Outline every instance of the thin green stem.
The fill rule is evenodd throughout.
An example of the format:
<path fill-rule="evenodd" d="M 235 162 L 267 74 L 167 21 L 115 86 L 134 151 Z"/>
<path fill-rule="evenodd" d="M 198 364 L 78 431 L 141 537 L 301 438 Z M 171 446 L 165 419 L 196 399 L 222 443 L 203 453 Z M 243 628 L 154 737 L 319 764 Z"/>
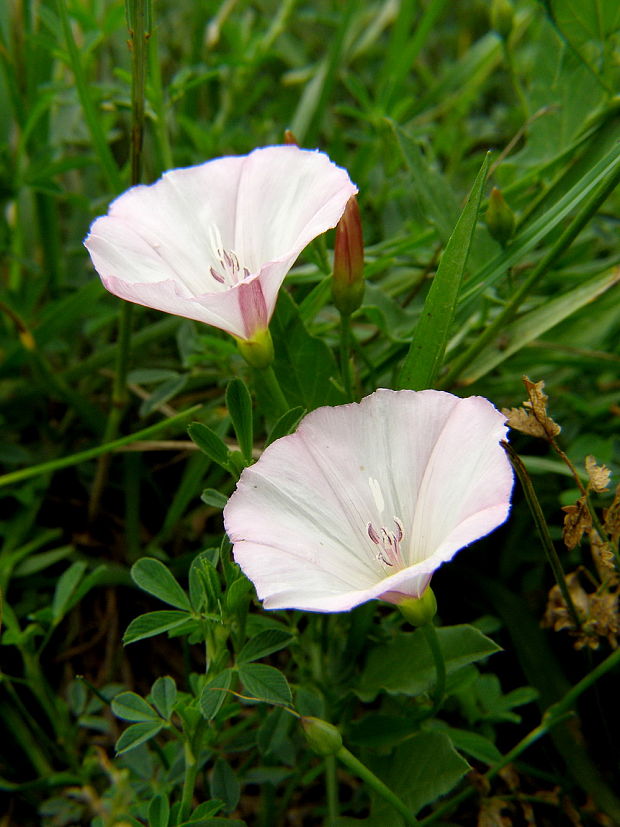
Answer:
<path fill-rule="evenodd" d="M 444 701 L 446 685 L 446 673 L 445 662 L 437 634 L 436 628 L 432 621 L 420 627 L 425 636 L 428 645 L 431 651 L 435 666 L 436 672 L 436 683 L 433 695 L 433 706 L 426 716 L 430 718 L 434 717 L 441 707 Z"/>
<path fill-rule="evenodd" d="M 509 443 L 502 441 L 502 445 L 520 482 L 538 534 L 562 596 L 576 629 L 580 628 L 581 622 L 567 587 L 564 571 L 560 560 L 550 535 L 547 524 L 535 491 L 526 468 L 515 450 Z"/>
<path fill-rule="evenodd" d="M 502 49 L 505 62 L 512 85 L 520 106 L 522 116 L 525 122 L 527 122 L 529 108 L 527 98 L 520 81 L 514 63 L 513 56 L 506 38 L 502 37 Z"/>
<path fill-rule="evenodd" d="M 350 357 L 350 348 L 351 330 L 350 315 L 341 313 L 340 318 L 340 364 L 343 387 L 348 401 L 353 401 L 352 383 Z"/>
<path fill-rule="evenodd" d="M 282 390 L 272 365 L 266 367 L 257 369 L 257 373 L 261 378 L 264 385 L 267 390 L 278 416 L 280 416 L 288 411 L 290 407 Z"/>
<path fill-rule="evenodd" d="M 327 823 L 328 827 L 335 827 L 339 813 L 338 790 L 336 771 L 336 761 L 334 755 L 329 755 L 325 757 L 325 773 L 326 787 L 327 809 Z"/>
<path fill-rule="evenodd" d="M 196 780 L 199 766 L 197 761 L 191 744 L 187 740 L 184 745 L 185 771 L 179 813 L 179 822 L 185 821 L 189 816 L 191 811 Z"/>
<path fill-rule="evenodd" d="M 438 386 L 446 388 L 454 383 L 464 368 L 471 363 L 478 354 L 503 331 L 506 325 L 513 319 L 522 303 L 534 286 L 539 283 L 541 278 L 559 259 L 572 243 L 599 208 L 620 182 L 620 157 L 614 171 L 581 211 L 576 215 L 568 226 L 540 261 L 531 271 L 506 305 L 504 309 L 470 346 L 454 360 L 450 369 Z"/>
<path fill-rule="evenodd" d="M 602 677 L 620 664 L 620 648 L 612 653 L 565 694 L 562 699 L 548 708 L 543 715 L 541 723 L 531 731 L 496 764 L 483 776 L 482 780 L 491 780 L 506 766 L 514 761 L 527 749 L 558 724 L 563 722 L 580 696 Z M 479 785 L 467 788 L 436 809 L 432 814 L 420 821 L 420 827 L 428 827 L 442 818 L 445 814 L 450 812 L 459 804 L 475 793 L 479 789 Z M 610 816 L 617 818 L 620 814 L 614 801 L 606 801 L 606 809 Z"/>
<path fill-rule="evenodd" d="M 137 441 L 150 438 L 154 436 L 171 425 L 176 424 L 193 415 L 202 407 L 198 404 L 172 417 L 127 436 L 103 444 L 81 452 L 15 471 L 0 476 L 0 487 L 8 485 L 74 465 L 96 458 L 104 454 L 109 453 Z"/>
<path fill-rule="evenodd" d="M 126 11 L 129 28 L 132 70 L 130 159 L 131 163 L 131 185 L 140 184 L 142 173 L 142 157 L 145 111 L 145 92 L 147 65 L 147 55 L 146 42 L 148 35 L 146 28 L 147 11 L 150 11 L 149 0 L 126 0 Z M 104 437 L 105 441 L 113 440 L 119 432 L 124 411 L 126 407 L 128 394 L 126 380 L 131 348 L 131 331 L 133 311 L 133 304 L 122 301 L 119 308 L 118 337 L 115 371 L 111 399 L 111 407 L 108 415 Z M 89 516 L 92 520 L 97 513 L 109 471 L 110 455 L 105 454 L 99 459 L 89 502 Z"/>
<path fill-rule="evenodd" d="M 391 804 L 401 815 L 407 824 L 416 827 L 420 824 L 411 811 L 398 796 L 365 765 L 343 746 L 338 751 L 336 755 L 349 769 L 385 800 Z"/>
<path fill-rule="evenodd" d="M 173 157 L 167 125 L 167 110 L 162 81 L 161 62 L 158 55 L 158 27 L 153 27 L 151 34 L 151 40 L 149 52 L 149 70 L 151 94 L 150 99 L 155 115 L 154 126 L 154 133 L 159 153 L 159 160 L 163 169 L 171 169 L 174 165 Z"/>
<path fill-rule="evenodd" d="M 132 55 L 131 124 L 131 143 L 130 148 L 131 170 L 131 181 L 132 185 L 139 183 L 142 177 L 142 158 L 145 112 L 145 94 L 147 67 L 147 52 L 146 45 L 147 39 L 150 35 L 147 31 L 147 16 L 150 11 L 150 5 L 149 0 L 126 0 L 129 24 L 130 42 Z"/>
<path fill-rule="evenodd" d="M 78 94 L 84 114 L 84 118 L 90 133 L 101 166 L 107 179 L 110 190 L 115 193 L 119 192 L 122 187 L 121 176 L 111 151 L 94 103 L 91 96 L 90 87 L 83 69 L 81 55 L 74 38 L 66 6 L 65 0 L 57 0 L 57 8 L 65 39 L 70 62 L 73 73 Z"/>

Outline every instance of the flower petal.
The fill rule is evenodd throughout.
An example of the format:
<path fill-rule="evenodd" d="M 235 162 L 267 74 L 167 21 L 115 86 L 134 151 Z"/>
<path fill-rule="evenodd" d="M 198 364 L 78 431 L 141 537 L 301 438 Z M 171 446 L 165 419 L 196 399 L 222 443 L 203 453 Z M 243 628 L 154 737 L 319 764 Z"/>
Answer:
<path fill-rule="evenodd" d="M 95 220 L 85 243 L 105 287 L 121 298 L 219 327 L 240 338 L 251 338 L 258 328 L 264 329 L 272 315 L 280 285 L 300 252 L 314 238 L 337 224 L 350 196 L 357 191 L 346 172 L 332 163 L 326 155 L 292 146 L 259 148 L 249 155 L 217 159 L 198 166 L 166 172 L 154 185 L 133 187 L 111 204 L 108 215 Z M 230 284 L 211 276 L 211 268 L 219 273 L 222 266 L 218 248 L 233 252 L 238 259 L 241 283 Z M 241 285 L 251 283 L 257 278 L 260 282 L 249 291 Z"/>
<path fill-rule="evenodd" d="M 437 567 L 463 546 L 500 524 L 507 517 L 513 472 L 498 441 L 506 432 L 502 415 L 487 401 L 480 398 L 464 400 L 439 391 L 392 391 L 381 389 L 357 404 L 322 408 L 306 416 L 295 433 L 269 446 L 255 465 L 246 469 L 224 511 L 225 527 L 234 545 L 234 557 L 255 586 L 266 607 L 332 611 L 345 610 L 373 598 L 393 599 L 400 594 L 420 597 Z M 396 532 L 398 523 L 403 524 L 402 566 L 396 569 L 380 552 L 376 540 L 383 527 Z"/>

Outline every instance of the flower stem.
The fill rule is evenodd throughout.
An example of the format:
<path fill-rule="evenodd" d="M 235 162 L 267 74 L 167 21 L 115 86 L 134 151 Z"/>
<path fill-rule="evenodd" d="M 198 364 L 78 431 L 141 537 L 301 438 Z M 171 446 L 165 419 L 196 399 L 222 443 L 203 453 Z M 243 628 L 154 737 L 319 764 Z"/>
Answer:
<path fill-rule="evenodd" d="M 566 584 L 565 576 L 562 565 L 552 540 L 541 507 L 525 466 L 516 452 L 509 443 L 502 440 L 501 444 L 504 449 L 519 480 L 544 550 L 563 598 L 576 629 L 580 628 L 581 622 Z"/>
<path fill-rule="evenodd" d="M 325 756 L 325 775 L 327 799 L 327 809 L 328 813 L 327 822 L 328 827 L 335 827 L 338 816 L 338 792 L 336 772 L 336 763 L 334 754 Z"/>
<path fill-rule="evenodd" d="M 444 700 L 446 684 L 446 673 L 445 662 L 439 641 L 436 629 L 432 621 L 420 627 L 424 634 L 432 655 L 435 664 L 436 674 L 436 683 L 433 695 L 433 705 L 426 717 L 431 718 L 439 711 Z"/>
<path fill-rule="evenodd" d="M 267 390 L 277 414 L 279 416 L 287 412 L 290 407 L 285 397 L 275 373 L 271 364 L 266 367 L 257 369 L 257 373 L 261 376 L 263 383 Z"/>
<path fill-rule="evenodd" d="M 144 106 L 147 64 L 146 44 L 148 35 L 146 28 L 146 20 L 150 10 L 150 0 L 125 0 L 127 20 L 129 27 L 132 75 L 131 100 L 131 136 L 130 141 L 131 185 L 140 183 L 142 172 L 142 152 L 145 115 Z M 104 434 L 104 441 L 113 441 L 118 434 L 127 399 L 126 377 L 131 345 L 131 324 L 133 312 L 133 304 L 122 301 L 119 309 L 118 330 L 118 343 L 115 373 L 111 397 L 111 405 Z M 91 520 L 96 516 L 108 474 L 110 455 L 106 454 L 99 459 L 89 501 L 89 516 Z"/>
<path fill-rule="evenodd" d="M 404 803 L 395 793 L 368 768 L 342 745 L 336 754 L 339 759 L 354 773 L 361 779 L 371 788 L 394 807 L 402 816 L 407 824 L 416 827 L 420 824 L 408 807 Z"/>
<path fill-rule="evenodd" d="M 179 812 L 179 821 L 182 822 L 188 818 L 191 810 L 198 769 L 198 764 L 190 743 L 186 742 L 184 746 L 185 769 L 183 786 Z"/>
<path fill-rule="evenodd" d="M 350 314 L 340 313 L 340 364 L 342 381 L 347 400 L 351 401 L 353 398 L 350 359 L 350 347 L 351 331 Z"/>

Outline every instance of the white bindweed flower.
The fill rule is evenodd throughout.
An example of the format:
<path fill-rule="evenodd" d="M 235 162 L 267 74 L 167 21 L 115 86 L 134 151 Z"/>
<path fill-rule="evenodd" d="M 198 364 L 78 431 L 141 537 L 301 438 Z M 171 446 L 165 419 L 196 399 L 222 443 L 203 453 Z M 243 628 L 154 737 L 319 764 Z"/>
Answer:
<path fill-rule="evenodd" d="M 343 611 L 376 597 L 396 603 L 422 596 L 437 568 L 462 548 L 504 523 L 509 511 L 514 474 L 500 442 L 506 435 L 505 417 L 481 396 L 462 399 L 448 393 L 430 390 L 416 392 L 380 389 L 358 403 L 320 408 L 305 417 L 294 434 L 279 439 L 266 449 L 256 464 L 245 469 L 224 511 L 225 528 L 234 546 L 234 558 L 253 583 L 266 609 L 293 608 L 314 611 Z"/>
<path fill-rule="evenodd" d="M 345 170 L 332 163 L 325 154 L 292 146 L 276 146 L 257 149 L 246 156 L 222 157 L 194 167 L 171 170 L 151 186 L 135 186 L 116 199 L 110 206 L 108 214 L 95 220 L 84 243 L 106 289 L 129 301 L 205 323 L 223 329 L 242 341 L 258 340 L 268 327 L 282 281 L 302 250 L 319 235 L 337 224 L 350 197 L 358 191 Z"/>

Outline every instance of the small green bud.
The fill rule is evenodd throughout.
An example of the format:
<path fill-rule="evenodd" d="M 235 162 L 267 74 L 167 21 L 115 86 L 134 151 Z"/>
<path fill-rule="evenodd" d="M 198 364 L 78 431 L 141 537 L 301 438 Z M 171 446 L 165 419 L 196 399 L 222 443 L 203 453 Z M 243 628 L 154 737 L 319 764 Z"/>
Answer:
<path fill-rule="evenodd" d="M 349 315 L 362 304 L 365 285 L 364 280 L 364 255 L 363 234 L 359 209 L 356 197 L 352 195 L 336 228 L 332 288 L 332 296 L 335 304 L 342 315 Z"/>
<path fill-rule="evenodd" d="M 494 187 L 491 192 L 489 199 L 489 204 L 485 215 L 485 219 L 489 232 L 494 239 L 504 247 L 512 237 L 514 233 L 515 223 L 514 213 L 506 202 L 500 190 Z"/>
<path fill-rule="evenodd" d="M 491 23 L 492 29 L 498 33 L 502 39 L 507 40 L 513 28 L 514 16 L 514 11 L 511 0 L 493 0 L 491 8 Z"/>
<path fill-rule="evenodd" d="M 408 622 L 415 626 L 422 626 L 432 622 L 437 610 L 437 603 L 433 590 L 428 586 L 420 598 L 406 598 L 397 604 L 401 612 Z"/>
<path fill-rule="evenodd" d="M 300 720 L 306 739 L 311 749 L 317 754 L 323 756 L 331 755 L 337 753 L 342 746 L 342 736 L 335 726 L 325 721 L 315 717 L 302 716 Z"/>
<path fill-rule="evenodd" d="M 239 351 L 247 363 L 253 367 L 261 369 L 267 367 L 272 363 L 274 356 L 274 351 L 272 339 L 269 329 L 265 328 L 266 329 L 257 331 L 253 338 L 245 340 L 241 339 L 237 339 L 237 345 Z"/>

